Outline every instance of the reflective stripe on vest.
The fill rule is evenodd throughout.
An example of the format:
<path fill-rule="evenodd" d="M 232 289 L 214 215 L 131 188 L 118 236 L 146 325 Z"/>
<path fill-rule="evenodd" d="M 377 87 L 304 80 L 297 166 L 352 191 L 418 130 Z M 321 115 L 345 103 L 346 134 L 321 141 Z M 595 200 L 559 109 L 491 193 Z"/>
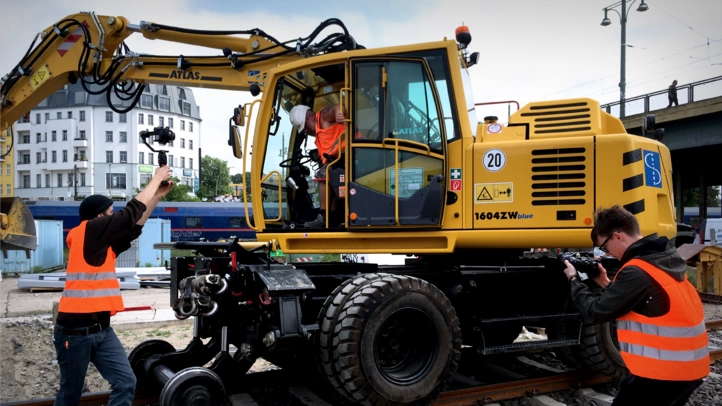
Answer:
<path fill-rule="evenodd" d="M 633 321 L 627 320 L 619 320 L 617 323 L 617 330 L 625 330 L 663 337 L 686 338 L 692 338 L 706 332 L 705 322 L 703 322 L 694 327 L 677 327 L 661 326 Z"/>
<path fill-rule="evenodd" d="M 627 367 L 633 375 L 658 380 L 690 381 L 700 379 L 709 374 L 709 366 L 708 339 L 704 321 L 704 311 L 696 290 L 686 279 L 680 282 L 667 273 L 643 260 L 632 259 L 618 273 L 623 272 L 625 267 L 632 266 L 640 268 L 658 283 L 669 296 L 670 308 L 667 314 L 657 317 L 648 317 L 633 311 L 617 319 L 617 335 L 622 357 Z"/>
<path fill-rule="evenodd" d="M 59 303 L 58 311 L 65 313 L 91 313 L 109 311 L 112 315 L 124 309 L 119 283 L 115 270 L 115 255 L 110 246 L 107 251 L 104 263 L 99 266 L 92 266 L 85 261 L 84 254 L 84 244 L 87 221 L 83 221 L 80 225 L 69 232 L 66 241 L 70 250 L 64 290 Z"/>

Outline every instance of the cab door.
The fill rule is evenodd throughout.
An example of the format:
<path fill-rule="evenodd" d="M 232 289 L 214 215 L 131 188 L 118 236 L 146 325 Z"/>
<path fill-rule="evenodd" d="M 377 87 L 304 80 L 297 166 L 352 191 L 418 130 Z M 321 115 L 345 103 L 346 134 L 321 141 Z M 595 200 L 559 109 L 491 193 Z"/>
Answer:
<path fill-rule="evenodd" d="M 347 167 L 346 191 L 348 229 L 356 229 L 374 227 L 411 227 L 440 228 L 445 202 L 446 180 L 443 175 L 446 171 L 446 137 L 442 109 L 429 64 L 423 58 L 364 58 L 349 60 L 349 71 L 352 90 L 350 99 L 351 123 L 350 151 Z"/>

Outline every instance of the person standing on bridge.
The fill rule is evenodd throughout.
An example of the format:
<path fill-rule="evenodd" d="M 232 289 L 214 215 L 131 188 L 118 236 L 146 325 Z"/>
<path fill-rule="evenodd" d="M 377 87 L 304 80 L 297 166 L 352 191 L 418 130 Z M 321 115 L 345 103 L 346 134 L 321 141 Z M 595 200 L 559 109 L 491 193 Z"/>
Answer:
<path fill-rule="evenodd" d="M 655 234 L 642 237 L 637 218 L 619 205 L 597 212 L 591 235 L 594 246 L 620 260 L 622 267 L 611 282 L 606 271 L 599 263 L 599 275 L 594 279 L 604 290 L 600 297 L 593 294 L 578 277 L 575 268 L 567 260 L 565 272 L 571 283 L 571 297 L 586 323 L 602 323 L 616 320 L 620 353 L 631 375 L 620 383 L 619 391 L 612 405 L 665 405 L 682 406 L 710 372 L 707 334 L 702 303 L 695 288 L 686 278 L 686 261 L 679 256 L 673 241 Z"/>
<path fill-rule="evenodd" d="M 134 398 L 136 380 L 123 347 L 110 325 L 110 317 L 120 311 L 125 310 L 115 269 L 115 258 L 130 247 L 132 242 L 141 234 L 143 226 L 160 200 L 172 189 L 173 185 L 170 181 L 164 186 L 160 183 L 170 178 L 170 170 L 166 165 L 157 169 L 154 176 L 145 188 L 120 211 L 113 213 L 112 200 L 102 195 L 92 195 L 82 201 L 79 208 L 81 224 L 69 231 L 66 241 L 70 250 L 65 285 L 59 304 L 53 338 L 60 370 L 60 387 L 55 400 L 55 406 L 79 405 L 88 366 L 91 361 L 112 387 L 108 406 L 131 405 Z"/>
<path fill-rule="evenodd" d="M 668 92 L 668 97 L 669 103 L 667 107 L 667 108 L 671 107 L 674 102 L 674 106 L 678 106 L 677 91 L 676 87 L 678 82 L 675 79 L 669 87 Z"/>

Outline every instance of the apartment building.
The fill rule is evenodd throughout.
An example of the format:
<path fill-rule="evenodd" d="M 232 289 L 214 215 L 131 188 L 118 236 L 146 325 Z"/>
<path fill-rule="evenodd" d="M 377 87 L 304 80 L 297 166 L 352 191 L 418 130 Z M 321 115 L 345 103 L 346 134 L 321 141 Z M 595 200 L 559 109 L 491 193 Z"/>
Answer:
<path fill-rule="evenodd" d="M 0 196 L 13 196 L 14 186 L 14 164 L 13 155 L 11 151 L 12 142 L 8 136 L 7 131 L 3 131 L 0 135 Z"/>
<path fill-rule="evenodd" d="M 167 150 L 168 165 L 183 184 L 194 185 L 200 165 L 199 148 L 201 117 L 191 89 L 164 85 L 147 85 L 136 107 L 126 113 L 118 113 L 109 107 L 105 94 L 95 95 L 87 93 L 79 83 L 67 85 L 42 102 L 14 125 L 14 195 L 29 200 L 67 200 L 95 194 L 104 194 L 116 200 L 128 200 L 142 184 L 148 182 L 158 164 L 157 154 L 141 142 L 140 132 L 160 126 L 172 128 L 176 136 L 175 142 L 163 146 L 152 144 L 152 148 Z M 129 108 L 130 102 L 117 99 L 112 104 L 119 110 Z"/>

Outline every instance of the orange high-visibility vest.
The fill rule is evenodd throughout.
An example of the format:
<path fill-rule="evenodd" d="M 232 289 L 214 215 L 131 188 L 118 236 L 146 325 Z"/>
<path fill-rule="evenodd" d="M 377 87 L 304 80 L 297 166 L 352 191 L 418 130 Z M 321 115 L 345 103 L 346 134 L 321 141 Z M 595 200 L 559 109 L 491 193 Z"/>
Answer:
<path fill-rule="evenodd" d="M 341 123 L 336 123 L 327 128 L 320 128 L 321 118 L 319 111 L 316 115 L 316 120 L 315 144 L 320 158 L 325 165 L 328 161 L 324 154 L 327 154 L 333 157 L 338 156 L 340 150 L 345 150 L 345 140 L 342 139 L 341 135 L 345 132 L 346 126 Z M 354 138 L 357 139 L 362 137 L 362 134 L 358 131 L 356 131 Z"/>
<path fill-rule="evenodd" d="M 628 266 L 636 266 L 643 270 L 662 286 L 670 298 L 670 311 L 661 317 L 648 317 L 632 311 L 617 320 L 617 331 L 621 355 L 629 371 L 634 375 L 651 379 L 689 381 L 700 379 L 708 375 L 710 371 L 710 359 L 708 351 L 708 338 L 706 330 L 702 303 L 694 287 L 685 278 L 681 283 L 660 269 L 640 259 L 632 259 L 620 269 L 620 273 Z"/>
<path fill-rule="evenodd" d="M 91 266 L 84 259 L 84 241 L 87 221 L 82 221 L 79 226 L 69 231 L 66 241 L 70 251 L 66 276 L 65 287 L 59 303 L 58 311 L 66 313 L 90 313 L 106 311 L 110 311 L 111 315 L 124 310 L 124 306 L 120 290 L 119 282 L 116 276 L 115 265 L 116 256 L 111 247 L 108 248 L 105 262 L 100 266 Z"/>

